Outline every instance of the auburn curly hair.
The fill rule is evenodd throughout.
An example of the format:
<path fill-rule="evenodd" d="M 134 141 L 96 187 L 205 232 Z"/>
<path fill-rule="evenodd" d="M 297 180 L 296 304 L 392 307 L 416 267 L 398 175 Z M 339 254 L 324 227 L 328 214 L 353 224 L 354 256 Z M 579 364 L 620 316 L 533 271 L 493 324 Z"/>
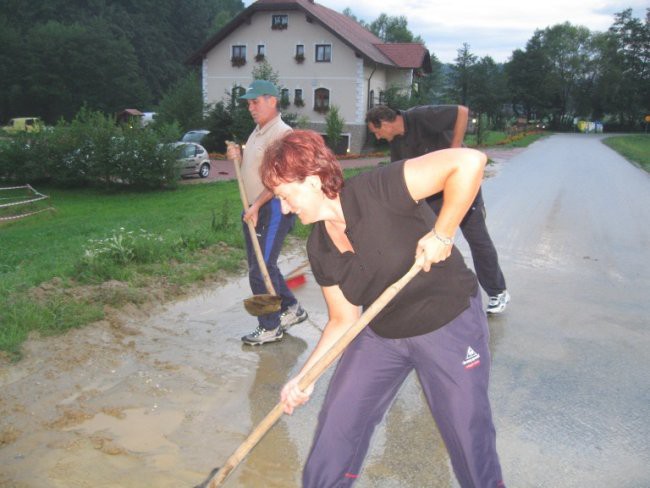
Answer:
<path fill-rule="evenodd" d="M 322 137 L 317 132 L 306 130 L 296 130 L 288 133 L 282 138 L 274 142 L 266 149 L 260 170 L 260 174 L 263 184 L 270 190 L 282 183 L 298 181 L 304 181 L 307 176 L 316 175 L 320 177 L 323 191 L 328 198 L 335 199 L 343 186 L 344 180 L 340 164 L 332 152 L 326 145 Z"/>

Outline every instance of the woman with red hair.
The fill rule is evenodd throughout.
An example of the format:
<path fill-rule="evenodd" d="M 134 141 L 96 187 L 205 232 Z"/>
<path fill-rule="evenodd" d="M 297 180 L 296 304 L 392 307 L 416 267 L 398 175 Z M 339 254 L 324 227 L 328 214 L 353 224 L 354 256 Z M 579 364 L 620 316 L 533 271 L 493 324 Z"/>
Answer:
<path fill-rule="evenodd" d="M 442 150 L 366 172 L 344 182 L 340 165 L 318 134 L 310 131 L 293 131 L 267 148 L 261 170 L 262 181 L 280 201 L 284 213 L 295 213 L 304 224 L 314 224 L 307 246 L 312 271 L 322 290 L 330 316 L 317 345 L 298 375 L 284 386 L 280 396 L 287 414 L 308 400 L 314 385 L 302 392 L 298 387 L 299 379 L 359 317 L 361 307 L 368 307 L 386 288 L 407 272 L 417 257 L 424 256 L 423 270 L 379 313 L 345 350 L 330 381 L 312 447 L 303 472 L 303 488 L 350 487 L 359 475 L 375 426 L 380 422 L 404 380 L 415 369 L 431 411 L 447 447 L 456 477 L 462 487 L 503 487 L 488 392 L 490 360 L 487 323 L 475 275 L 466 266 L 459 251 L 453 245 L 453 237 L 479 188 L 487 156 L 478 151 L 464 148 Z M 424 199 L 444 190 L 444 204 L 437 218 Z"/>

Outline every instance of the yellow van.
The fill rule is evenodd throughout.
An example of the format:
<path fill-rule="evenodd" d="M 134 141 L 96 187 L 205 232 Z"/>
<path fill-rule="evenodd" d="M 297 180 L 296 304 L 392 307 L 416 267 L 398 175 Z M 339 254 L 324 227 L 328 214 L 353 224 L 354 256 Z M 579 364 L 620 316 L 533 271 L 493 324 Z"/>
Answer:
<path fill-rule="evenodd" d="M 3 126 L 3 130 L 7 132 L 13 132 L 13 133 L 21 131 L 32 132 L 36 132 L 40 131 L 43 126 L 43 123 L 39 117 L 20 117 L 16 118 L 12 118 L 7 126 Z"/>

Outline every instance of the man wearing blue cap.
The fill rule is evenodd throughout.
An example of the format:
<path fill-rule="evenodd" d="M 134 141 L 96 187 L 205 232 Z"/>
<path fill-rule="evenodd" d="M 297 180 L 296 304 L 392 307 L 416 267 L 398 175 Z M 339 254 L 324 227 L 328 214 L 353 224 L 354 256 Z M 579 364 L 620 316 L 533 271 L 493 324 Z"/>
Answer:
<path fill-rule="evenodd" d="M 247 248 L 250 287 L 254 294 L 266 294 L 267 290 L 252 245 L 246 222 L 251 221 L 255 226 L 256 232 L 268 271 L 276 292 L 282 299 L 281 312 L 259 316 L 256 330 L 241 338 L 245 344 L 258 345 L 281 340 L 285 331 L 290 327 L 306 319 L 307 315 L 289 289 L 277 265 L 277 260 L 287 234 L 293 227 L 295 220 L 295 214 L 283 215 L 279 201 L 262 184 L 259 172 L 265 150 L 270 144 L 284 136 L 291 128 L 282 121 L 278 108 L 279 93 L 274 84 L 266 80 L 254 80 L 240 99 L 247 100 L 249 112 L 257 125 L 247 140 L 243 154 L 238 147 L 230 145 L 227 155 L 230 160 L 241 160 L 241 172 L 245 191 L 250 207 L 243 212 L 243 225 Z"/>

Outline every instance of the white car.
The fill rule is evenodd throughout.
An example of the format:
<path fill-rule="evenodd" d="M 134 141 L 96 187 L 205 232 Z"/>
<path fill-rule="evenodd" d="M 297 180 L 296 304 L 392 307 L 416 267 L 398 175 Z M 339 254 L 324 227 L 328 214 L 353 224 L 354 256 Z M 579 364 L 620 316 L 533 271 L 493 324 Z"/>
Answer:
<path fill-rule="evenodd" d="M 201 143 L 202 141 L 210 132 L 209 130 L 200 129 L 198 130 L 191 130 L 185 133 L 181 138 L 181 142 L 190 142 Z"/>
<path fill-rule="evenodd" d="M 179 153 L 178 160 L 181 167 L 181 177 L 197 175 L 204 179 L 210 174 L 211 166 L 208 152 L 204 147 L 197 143 L 189 142 L 176 142 L 171 145 L 175 148 L 178 148 Z"/>

